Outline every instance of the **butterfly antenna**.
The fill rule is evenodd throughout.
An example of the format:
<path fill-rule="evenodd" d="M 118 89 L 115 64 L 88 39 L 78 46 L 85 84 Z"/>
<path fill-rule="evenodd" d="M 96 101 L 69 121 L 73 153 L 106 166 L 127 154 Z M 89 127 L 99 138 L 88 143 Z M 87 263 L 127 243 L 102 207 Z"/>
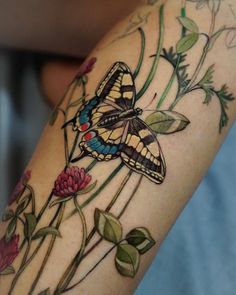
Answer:
<path fill-rule="evenodd" d="M 157 95 L 157 93 L 155 93 L 152 99 L 148 104 L 149 105 L 146 105 L 143 109 L 144 111 L 152 104 L 155 99 Z"/>

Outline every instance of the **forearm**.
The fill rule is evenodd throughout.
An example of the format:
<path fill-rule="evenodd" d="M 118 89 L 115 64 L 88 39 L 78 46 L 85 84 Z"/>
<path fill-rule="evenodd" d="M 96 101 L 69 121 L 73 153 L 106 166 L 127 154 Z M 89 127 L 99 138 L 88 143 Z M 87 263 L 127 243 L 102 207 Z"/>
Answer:
<path fill-rule="evenodd" d="M 30 196 L 25 209 L 16 217 L 3 223 L 1 236 L 7 236 L 10 241 L 16 242 L 19 233 L 20 252 L 14 260 L 13 265 L 16 273 L 0 277 L 1 294 L 20 294 L 36 294 L 50 287 L 50 294 L 59 294 L 67 290 L 69 294 L 128 294 L 132 293 L 169 230 L 205 173 L 236 116 L 236 104 L 231 94 L 236 92 L 234 83 L 235 71 L 234 49 L 228 51 L 224 45 L 223 31 L 211 49 L 212 38 L 222 25 L 232 28 L 233 22 L 223 1 L 218 13 L 211 6 L 212 11 L 206 7 L 197 15 L 193 4 L 188 4 L 185 11 L 179 1 L 169 1 L 164 6 L 148 7 L 135 11 L 135 15 L 146 15 L 146 23 L 139 29 L 130 23 L 130 17 L 117 25 L 97 46 L 88 59 L 97 57 L 93 70 L 84 68 L 70 86 L 46 128 L 35 153 L 27 168 L 31 174 L 19 202 L 26 196 Z M 78 181 L 78 176 L 70 178 L 72 166 L 77 166 L 76 170 L 84 168 L 91 177 Z M 198 24 L 201 35 L 197 33 L 181 45 L 178 41 L 199 29 L 183 17 L 185 13 Z M 48 235 L 43 236 L 39 229 L 50 226 Z M 132 232 L 139 236 L 132 239 L 126 235 L 136 228 L 143 228 Z M 8 224 L 18 221 L 16 231 Z M 14 201 L 10 208 L 15 212 L 18 203 Z M 80 75 L 87 72 L 88 82 Z M 192 48 L 188 50 L 186 44 L 192 43 Z M 173 56 L 177 46 L 179 53 Z M 227 84 L 228 88 L 221 88 L 222 84 Z M 190 29 L 182 28 L 181 22 Z M 182 14 L 180 21 L 175 18 Z M 27 217 L 31 222 L 27 227 Z M 203 104 L 206 98 L 209 105 Z M 25 232 L 21 223 L 25 223 Z M 214 63 L 214 68 L 208 68 Z M 173 51 L 168 50 L 173 46 Z"/>

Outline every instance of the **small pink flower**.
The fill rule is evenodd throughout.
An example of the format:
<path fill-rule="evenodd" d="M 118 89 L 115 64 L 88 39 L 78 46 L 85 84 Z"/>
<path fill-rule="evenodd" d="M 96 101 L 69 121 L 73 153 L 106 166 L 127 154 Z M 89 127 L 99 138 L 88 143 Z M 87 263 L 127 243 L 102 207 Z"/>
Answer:
<path fill-rule="evenodd" d="M 3 237 L 0 241 L 0 273 L 12 264 L 15 258 L 16 258 L 19 253 L 18 242 L 19 244 L 19 235 L 14 235 L 9 242 L 6 242 L 5 237 Z"/>
<path fill-rule="evenodd" d="M 93 57 L 83 63 L 80 67 L 78 73 L 76 74 L 76 78 L 79 78 L 86 74 L 87 74 L 92 71 L 93 68 L 97 60 L 97 58 L 95 57 Z"/>
<path fill-rule="evenodd" d="M 29 170 L 27 170 L 21 177 L 14 190 L 11 196 L 10 197 L 8 204 L 10 205 L 16 201 L 19 196 L 20 196 L 24 189 L 26 184 L 27 184 L 31 177 L 31 171 Z"/>
<path fill-rule="evenodd" d="M 54 195 L 58 196 L 59 197 L 66 197 L 75 195 L 78 192 L 83 189 L 88 185 L 91 180 L 91 175 L 87 174 L 84 168 L 79 168 L 75 166 L 71 167 L 67 167 L 65 171 L 64 170 L 60 173 L 55 182 L 53 190 Z"/>

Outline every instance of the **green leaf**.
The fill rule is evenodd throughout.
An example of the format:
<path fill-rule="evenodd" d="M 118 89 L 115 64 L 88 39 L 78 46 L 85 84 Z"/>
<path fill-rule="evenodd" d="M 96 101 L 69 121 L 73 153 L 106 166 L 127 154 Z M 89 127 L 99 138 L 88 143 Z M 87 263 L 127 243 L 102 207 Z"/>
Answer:
<path fill-rule="evenodd" d="M 156 244 L 155 243 L 154 239 L 151 236 L 150 232 L 146 228 L 142 227 L 139 227 L 132 230 L 126 235 L 126 239 L 129 244 L 133 246 L 138 250 L 140 254 L 144 254 L 145 253 Z"/>
<path fill-rule="evenodd" d="M 80 195 L 85 194 L 90 192 L 96 187 L 97 183 L 97 181 L 95 181 L 95 182 L 83 189 L 78 192 L 77 195 Z"/>
<path fill-rule="evenodd" d="M 213 75 L 215 71 L 214 68 L 214 64 L 212 65 L 208 68 L 206 72 L 202 78 L 198 83 L 200 86 L 207 86 L 212 84 L 213 82 Z"/>
<path fill-rule="evenodd" d="M 228 103 L 234 100 L 235 98 L 232 93 L 229 93 L 228 91 L 228 87 L 225 85 L 224 85 L 219 89 L 221 90 L 217 90 L 209 84 L 205 83 L 200 85 L 201 89 L 205 91 L 206 95 L 204 102 L 204 103 L 209 104 L 213 96 L 216 95 L 216 96 L 219 100 L 220 105 L 221 109 L 220 121 L 219 126 L 219 132 L 221 132 L 223 127 L 224 127 L 227 125 L 229 118 L 226 110 L 228 109 Z"/>
<path fill-rule="evenodd" d="M 2 221 L 5 222 L 9 220 L 14 217 L 14 211 L 12 209 L 7 209 L 4 213 L 3 212 Z"/>
<path fill-rule="evenodd" d="M 183 115 L 174 111 L 156 111 L 151 114 L 145 119 L 146 124 L 156 133 L 159 134 L 169 134 L 180 131 L 186 128 L 190 121 Z"/>
<path fill-rule="evenodd" d="M 35 229 L 37 224 L 37 220 L 35 215 L 31 213 L 26 213 L 24 214 L 26 221 L 24 228 L 24 232 L 25 236 L 27 239 L 31 238 L 32 235 Z"/>
<path fill-rule="evenodd" d="M 20 200 L 16 209 L 16 210 L 15 214 L 18 215 L 20 215 L 26 208 L 29 204 L 31 200 L 32 196 L 31 194 L 27 194 L 26 196 L 21 199 Z"/>
<path fill-rule="evenodd" d="M 54 227 L 46 227 L 39 229 L 35 234 L 32 239 L 34 240 L 37 239 L 48 236 L 49 235 L 54 235 L 60 237 L 61 237 L 61 235 L 59 231 Z"/>
<path fill-rule="evenodd" d="M 49 125 L 52 126 L 54 125 L 58 117 L 59 113 L 59 112 L 58 108 L 55 108 L 52 112 L 50 117 L 49 120 Z"/>
<path fill-rule="evenodd" d="M 117 246 L 117 251 L 115 259 L 115 264 L 118 271 L 121 275 L 128 277 L 134 277 L 136 274 L 138 270 L 140 261 L 140 256 L 138 251 L 134 246 L 127 244 L 121 244 Z"/>
<path fill-rule="evenodd" d="M 95 221 L 95 225 L 96 229 L 101 236 L 106 240 L 114 243 L 118 243 L 121 240 L 122 236 L 122 226 L 120 222 L 113 214 L 100 210 L 96 208 L 95 211 L 94 217 Z"/>
<path fill-rule="evenodd" d="M 228 117 L 226 110 L 227 108 L 228 110 L 228 102 L 233 101 L 235 98 L 232 93 L 229 93 L 228 91 L 228 87 L 225 85 L 223 85 L 219 91 L 215 90 L 215 93 L 219 99 L 221 107 L 221 114 L 219 127 L 219 131 L 221 132 L 223 127 L 225 127 L 228 123 L 229 118 Z"/>
<path fill-rule="evenodd" d="M 215 43 L 219 37 L 220 37 L 223 32 L 225 28 L 225 26 L 224 26 L 220 29 L 215 33 L 214 33 L 210 39 L 208 47 L 208 50 L 210 50 L 214 47 Z"/>
<path fill-rule="evenodd" d="M 48 288 L 44 290 L 37 295 L 50 295 L 50 288 Z"/>
<path fill-rule="evenodd" d="M 203 102 L 203 103 L 208 105 L 211 101 L 213 96 L 214 96 L 215 93 L 212 87 L 210 86 L 202 86 L 202 88 L 205 92 L 205 98 Z"/>
<path fill-rule="evenodd" d="M 169 50 L 163 49 L 163 53 L 162 57 L 166 59 L 169 63 L 171 63 L 176 72 L 176 77 L 177 75 L 178 82 L 180 89 L 180 91 L 187 86 L 190 80 L 189 80 L 188 76 L 187 69 L 189 66 L 190 65 L 186 64 L 185 63 L 186 54 L 178 54 L 175 52 L 171 46 Z"/>
<path fill-rule="evenodd" d="M 191 32 L 198 33 L 199 31 L 199 29 L 197 25 L 194 21 L 187 17 L 185 17 L 179 16 L 181 17 L 177 17 L 177 18 L 184 28 L 188 29 L 187 30 Z"/>
<path fill-rule="evenodd" d="M 187 51 L 193 47 L 197 42 L 199 38 L 199 34 L 197 33 L 192 33 L 185 36 L 179 40 L 176 46 L 176 50 L 178 54 L 183 53 Z"/>
<path fill-rule="evenodd" d="M 62 198 L 58 198 L 52 202 L 51 203 L 49 207 L 50 208 L 58 204 L 66 202 L 72 199 L 74 197 L 70 196 L 68 197 Z"/>
<path fill-rule="evenodd" d="M 15 218 L 13 218 L 10 222 L 7 228 L 5 238 L 7 243 L 8 242 L 9 242 L 15 233 L 17 224 L 17 219 Z"/>
<path fill-rule="evenodd" d="M 14 266 L 9 266 L 6 268 L 1 272 L 0 271 L 0 275 L 5 275 L 14 274 L 15 272 L 14 268 L 12 267 Z"/>

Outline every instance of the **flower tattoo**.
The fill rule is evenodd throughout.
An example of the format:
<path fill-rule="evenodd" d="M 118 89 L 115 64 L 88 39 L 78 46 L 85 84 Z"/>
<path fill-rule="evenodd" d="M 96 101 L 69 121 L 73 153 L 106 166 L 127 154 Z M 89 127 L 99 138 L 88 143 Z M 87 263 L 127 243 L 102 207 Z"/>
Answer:
<path fill-rule="evenodd" d="M 87 61 L 86 61 L 80 66 L 79 70 L 76 75 L 76 78 L 80 78 L 85 75 L 91 72 L 97 60 L 97 58 L 96 57 L 92 57 L 92 58 Z"/>
<path fill-rule="evenodd" d="M 5 237 L 3 237 L 0 241 L 0 273 L 2 272 L 11 265 L 19 253 L 18 243 L 19 241 L 19 235 L 14 235 L 10 241 L 8 242 L 7 243 Z"/>
<path fill-rule="evenodd" d="M 23 192 L 26 185 L 30 179 L 31 177 L 31 171 L 27 170 L 21 177 L 14 190 L 8 202 L 9 206 L 10 205 L 16 201 L 20 196 Z"/>
<path fill-rule="evenodd" d="M 66 170 L 61 172 L 57 178 L 55 182 L 53 192 L 55 196 L 62 197 L 67 197 L 73 195 L 77 193 L 81 190 L 85 189 L 88 184 L 89 184 L 91 180 L 91 176 L 90 175 L 86 173 L 84 168 L 79 168 L 75 166 L 71 166 L 73 167 L 68 167 Z"/>

